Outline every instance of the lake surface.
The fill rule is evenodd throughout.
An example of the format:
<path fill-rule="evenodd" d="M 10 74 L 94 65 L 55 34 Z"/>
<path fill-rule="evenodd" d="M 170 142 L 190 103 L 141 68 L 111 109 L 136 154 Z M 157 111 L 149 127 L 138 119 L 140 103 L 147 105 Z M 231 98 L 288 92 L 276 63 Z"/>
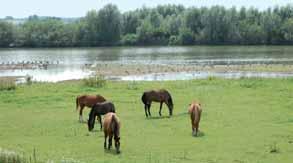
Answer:
<path fill-rule="evenodd" d="M 39 81 L 58 81 L 84 78 L 90 75 L 92 72 L 88 67 L 100 64 L 143 64 L 152 65 L 194 65 L 198 66 L 213 65 L 231 65 L 264 64 L 274 64 L 293 65 L 293 46 L 190 46 L 184 47 L 180 46 L 178 47 L 113 47 L 91 48 L 68 48 L 60 49 L 56 48 L 48 49 L 0 49 L 0 65 L 8 65 L 34 63 L 47 63 L 46 68 L 22 69 L 0 69 L 0 77 L 7 76 L 17 76 L 22 77 L 28 75 L 33 76 L 33 79 Z M 226 72 L 222 73 L 202 72 L 181 72 L 177 73 L 167 73 L 147 74 L 123 76 L 109 76 L 109 78 L 123 80 L 179 80 L 199 78 L 203 78 L 209 76 L 217 76 L 231 78 L 244 77 L 284 77 L 293 76 L 290 72 L 286 73 L 252 72 Z"/>

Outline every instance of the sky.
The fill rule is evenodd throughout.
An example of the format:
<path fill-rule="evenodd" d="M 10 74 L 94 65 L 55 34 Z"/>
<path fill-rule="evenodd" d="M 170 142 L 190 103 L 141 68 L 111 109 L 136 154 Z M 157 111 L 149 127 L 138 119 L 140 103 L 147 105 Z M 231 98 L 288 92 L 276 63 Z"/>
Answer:
<path fill-rule="evenodd" d="M 0 18 L 3 18 L 7 16 L 11 16 L 15 18 L 22 18 L 27 17 L 31 15 L 48 16 L 65 17 L 81 17 L 86 15 L 87 11 L 95 9 L 96 11 L 109 3 L 116 4 L 121 12 L 129 11 L 130 10 L 134 10 L 143 6 L 150 7 L 154 7 L 158 5 L 169 4 L 181 4 L 188 8 L 192 6 L 199 7 L 205 6 L 207 7 L 215 5 L 220 5 L 228 7 L 236 6 L 238 9 L 242 6 L 249 7 L 253 7 L 261 9 L 261 10 L 278 5 L 278 6 L 282 6 L 290 3 L 293 4 L 293 0 L 1 0 L 0 11 Z"/>

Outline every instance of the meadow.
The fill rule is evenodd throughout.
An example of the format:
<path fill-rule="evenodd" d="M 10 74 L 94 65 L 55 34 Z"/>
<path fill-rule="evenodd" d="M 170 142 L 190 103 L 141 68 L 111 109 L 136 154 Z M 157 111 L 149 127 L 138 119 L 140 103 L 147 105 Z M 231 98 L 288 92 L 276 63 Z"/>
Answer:
<path fill-rule="evenodd" d="M 30 162 L 123 162 L 133 163 L 138 162 L 156 163 L 163 162 L 168 162 L 237 163 L 256 163 L 260 162 L 273 163 L 277 162 L 292 163 L 293 157 L 293 79 L 260 79 L 256 78 L 248 79 L 219 79 L 211 77 L 207 79 L 182 81 L 134 82 L 108 81 L 100 88 L 84 86 L 80 81 L 70 81 L 58 83 L 34 83 L 30 85 L 18 85 L 15 90 L 0 91 L 0 148 L 18 153 Z M 117 155 L 114 150 L 105 151 L 103 147 L 104 137 L 97 123 L 94 132 L 88 132 L 87 123 L 78 123 L 78 113 L 75 109 L 75 97 L 81 94 L 101 94 L 109 100 L 113 101 L 122 124 L 121 133 L 121 154 Z M 152 117 L 146 119 L 141 98 L 143 90 L 165 88 L 171 92 L 174 103 L 173 117 L 169 117 L 168 110 L 164 104 L 162 111 L 163 116 L 159 118 L 159 103 L 153 104 L 151 109 Z M 198 137 L 193 137 L 191 133 L 191 125 L 187 110 L 188 104 L 195 99 L 200 101 L 203 107 L 203 112 L 200 127 L 200 133 Z M 88 118 L 89 109 L 84 110 L 84 119 Z"/>

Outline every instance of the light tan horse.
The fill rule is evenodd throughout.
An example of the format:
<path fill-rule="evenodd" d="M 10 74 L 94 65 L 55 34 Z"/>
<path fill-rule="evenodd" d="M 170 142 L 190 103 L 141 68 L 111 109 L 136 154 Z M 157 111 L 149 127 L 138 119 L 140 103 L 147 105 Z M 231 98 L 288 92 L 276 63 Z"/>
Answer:
<path fill-rule="evenodd" d="M 82 122 L 83 122 L 83 118 L 82 115 L 84 107 L 86 106 L 90 108 L 94 106 L 96 103 L 100 103 L 106 101 L 106 100 L 103 96 L 99 95 L 81 95 L 76 98 L 76 109 L 77 111 L 80 106 L 79 117 L 79 121 Z"/>
<path fill-rule="evenodd" d="M 201 108 L 201 104 L 197 102 L 193 101 L 189 106 L 188 112 L 190 115 L 192 127 L 192 134 L 193 136 L 197 136 L 199 128 L 199 124 L 200 122 L 202 109 Z"/>
<path fill-rule="evenodd" d="M 115 146 L 117 154 L 121 153 L 120 152 L 120 127 L 121 125 L 119 119 L 115 113 L 109 112 L 104 116 L 104 120 L 103 124 L 104 128 L 104 138 L 105 136 L 104 147 L 106 150 L 107 146 L 107 142 L 106 144 L 107 138 L 108 137 L 109 137 L 108 141 L 109 141 L 108 145 L 108 149 L 109 151 L 112 145 L 112 139 L 114 135 L 115 145 Z"/>

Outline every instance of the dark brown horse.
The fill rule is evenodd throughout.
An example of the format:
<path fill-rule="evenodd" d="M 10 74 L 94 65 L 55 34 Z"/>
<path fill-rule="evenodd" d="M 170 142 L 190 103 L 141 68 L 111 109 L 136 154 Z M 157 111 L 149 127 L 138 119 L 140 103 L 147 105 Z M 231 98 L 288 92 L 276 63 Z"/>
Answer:
<path fill-rule="evenodd" d="M 151 104 L 154 100 L 154 102 L 158 102 L 160 103 L 160 107 L 159 114 L 161 117 L 161 111 L 163 103 L 164 103 L 168 106 L 169 110 L 169 115 L 172 116 L 173 108 L 173 103 L 172 98 L 170 94 L 167 90 L 163 89 L 159 89 L 161 90 L 152 90 L 144 92 L 141 99 L 145 106 L 145 113 L 146 117 L 151 116 L 150 110 Z"/>
<path fill-rule="evenodd" d="M 92 107 L 92 108 L 89 115 L 88 126 L 89 131 L 92 131 L 94 127 L 95 121 L 95 117 L 98 117 L 98 119 L 100 123 L 100 129 L 102 129 L 101 115 L 103 115 L 107 113 L 111 112 L 115 113 L 115 107 L 113 103 L 111 102 L 107 102 L 107 101 L 105 102 L 97 103 L 93 106 Z"/>
<path fill-rule="evenodd" d="M 105 116 L 103 126 L 104 124 L 104 135 L 105 139 L 104 144 L 104 148 L 107 149 L 107 137 L 109 137 L 108 141 L 108 149 L 109 151 L 112 145 L 112 139 L 114 135 L 115 146 L 117 154 L 118 153 L 120 153 L 120 127 L 121 125 L 119 119 L 115 113 L 107 113 Z"/>
<path fill-rule="evenodd" d="M 83 120 L 82 113 L 85 106 L 89 107 L 90 108 L 95 104 L 97 103 L 106 101 L 106 100 L 103 96 L 99 95 L 81 95 L 76 98 L 76 109 L 77 111 L 80 106 L 79 117 L 79 121 L 82 122 L 83 122 Z"/>
<path fill-rule="evenodd" d="M 197 102 L 196 103 L 195 101 L 191 103 L 189 107 L 188 112 L 190 115 L 191 122 L 192 128 L 192 134 L 193 136 L 197 136 L 199 127 L 199 123 L 200 121 L 202 109 L 201 108 L 201 104 Z"/>

